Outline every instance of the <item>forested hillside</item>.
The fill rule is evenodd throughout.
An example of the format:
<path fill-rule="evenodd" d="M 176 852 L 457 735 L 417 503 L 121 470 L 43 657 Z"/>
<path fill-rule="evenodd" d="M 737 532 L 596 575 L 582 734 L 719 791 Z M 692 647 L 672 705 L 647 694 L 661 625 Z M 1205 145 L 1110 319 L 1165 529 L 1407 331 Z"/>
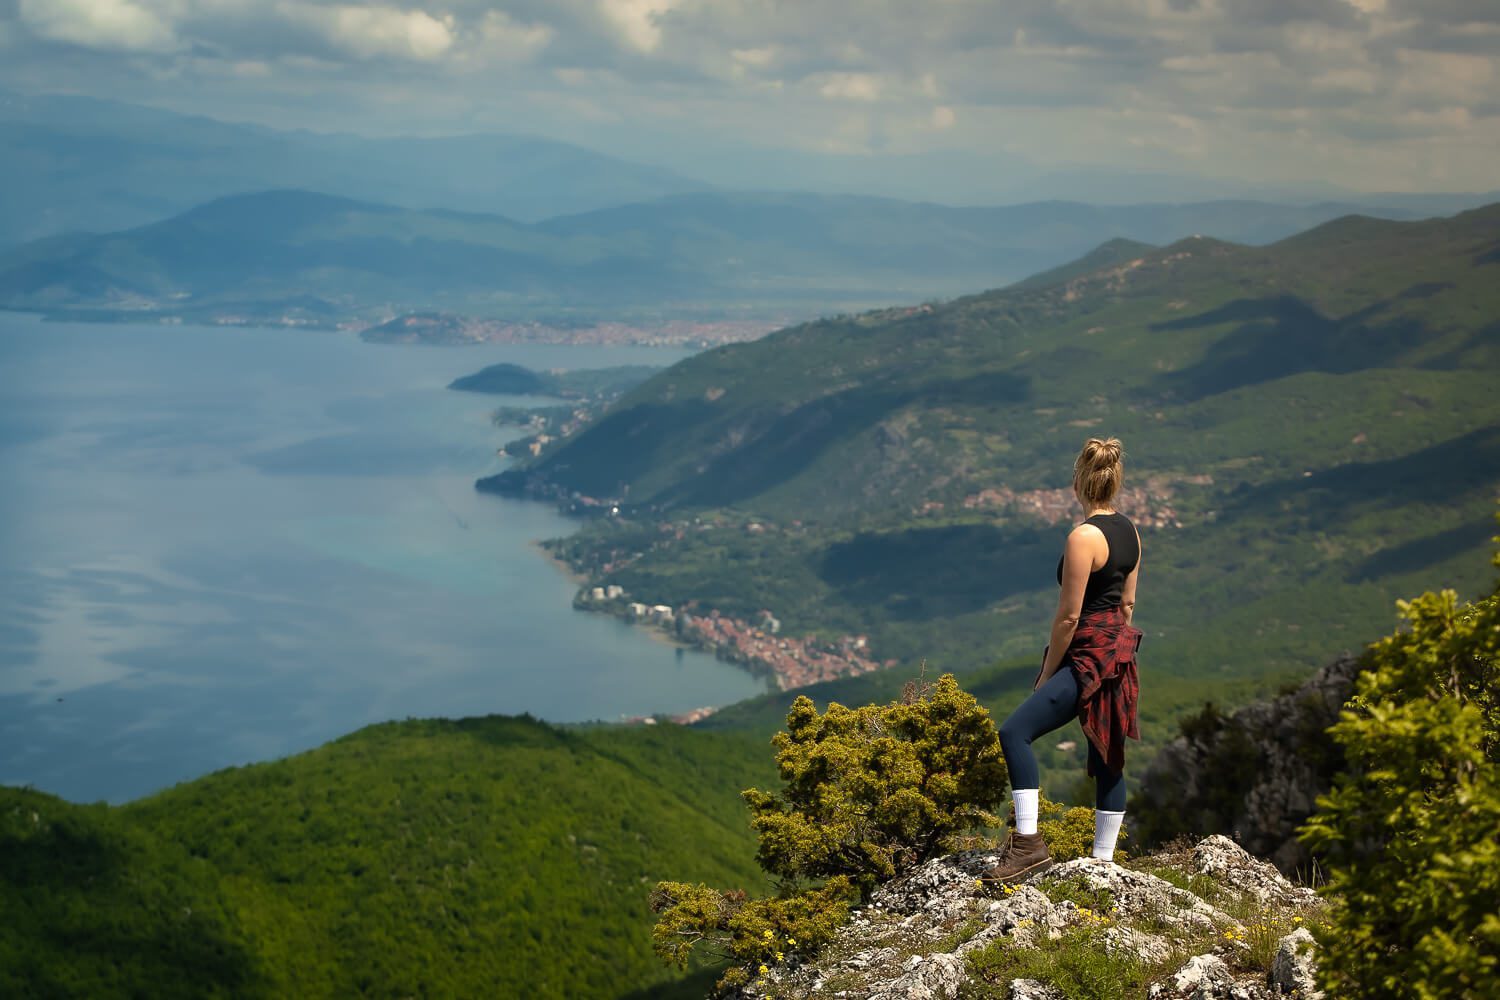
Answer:
<path fill-rule="evenodd" d="M 1074 508 L 1067 490 L 1073 454 L 1089 434 L 1119 435 L 1127 448 L 1127 492 L 1121 502 L 1145 532 L 1141 604 L 1146 715 L 1164 725 L 1189 707 L 1304 677 L 1330 656 L 1390 627 L 1395 599 L 1436 576 L 1472 589 L 1484 582 L 1464 553 L 1486 538 L 1500 478 L 1500 205 L 1445 219 L 1401 224 L 1351 216 L 1260 249 L 1195 238 L 1153 251 L 1116 243 L 1087 263 L 1013 287 L 944 303 L 831 318 L 693 357 L 643 384 L 595 422 L 525 467 L 481 483 L 480 488 L 623 502 L 622 517 L 600 519 L 553 547 L 598 582 L 622 584 L 636 599 L 753 619 L 769 609 L 786 635 L 866 633 L 876 657 L 897 659 L 908 676 L 923 658 L 939 670 L 972 671 L 1011 656 L 1035 663 L 1055 597 L 1054 568 Z"/>
<path fill-rule="evenodd" d="M 1347 210 L 1347 206 L 1216 202 L 1182 205 L 1099 206 L 1060 202 L 972 209 L 869 197 L 743 192 L 684 194 L 533 222 L 477 212 L 421 210 L 303 190 L 270 190 L 219 198 L 167 218 L 118 232 L 61 235 L 0 252 L 0 307 L 100 319 L 171 317 L 192 320 L 373 324 L 403 313 L 431 310 L 510 321 L 537 319 L 555 323 L 657 319 L 806 315 L 962 294 L 1001 284 L 1070 259 L 1108 235 L 1165 241 L 1196 232 L 1257 242 L 1286 235 Z"/>
<path fill-rule="evenodd" d="M 0 790 L 0 995 L 40 997 L 248 997 L 449 996 L 620 997 L 672 977 L 650 953 L 648 891 L 657 879 L 684 876 L 766 892 L 739 789 L 774 780 L 774 765 L 759 740 L 675 728 L 555 727 L 520 716 L 408 722 L 374 726 L 294 758 L 220 772 L 120 808 L 75 805 L 28 789 Z"/>

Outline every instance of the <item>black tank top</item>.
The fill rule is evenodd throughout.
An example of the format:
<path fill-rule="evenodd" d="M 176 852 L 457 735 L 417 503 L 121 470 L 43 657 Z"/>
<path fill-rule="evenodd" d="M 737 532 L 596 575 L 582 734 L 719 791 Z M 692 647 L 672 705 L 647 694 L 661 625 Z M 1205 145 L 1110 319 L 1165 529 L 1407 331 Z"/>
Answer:
<path fill-rule="evenodd" d="M 1121 603 L 1124 582 L 1135 567 L 1139 558 L 1139 542 L 1133 525 L 1122 513 L 1095 514 L 1083 522 L 1093 525 L 1102 532 L 1108 545 L 1109 555 L 1104 565 L 1090 573 L 1084 594 L 1081 612 L 1086 613 L 1110 608 Z M 1060 556 L 1057 571 L 1057 581 L 1060 586 L 1063 560 Z"/>

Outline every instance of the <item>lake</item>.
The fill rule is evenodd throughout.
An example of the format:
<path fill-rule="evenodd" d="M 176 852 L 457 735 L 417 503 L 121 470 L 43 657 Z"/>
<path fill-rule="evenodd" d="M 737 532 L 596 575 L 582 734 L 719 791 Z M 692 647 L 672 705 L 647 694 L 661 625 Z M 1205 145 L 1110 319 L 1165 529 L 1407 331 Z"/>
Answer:
<path fill-rule="evenodd" d="M 641 629 L 570 608 L 575 587 L 533 544 L 571 531 L 574 524 L 546 505 L 477 494 L 473 481 L 505 467 L 497 448 L 518 431 L 491 425 L 493 407 L 527 400 L 449 391 L 448 381 L 502 360 L 540 369 L 671 363 L 688 351 L 508 344 L 450 348 L 366 344 L 348 333 L 182 326 L 42 323 L 35 316 L 0 313 L 0 784 L 28 785 L 78 801 L 125 801 L 219 768 L 296 753 L 370 723 L 394 718 L 529 713 L 554 722 L 602 719 L 725 704 L 766 690 L 764 683 L 706 654 L 675 649 Z"/>

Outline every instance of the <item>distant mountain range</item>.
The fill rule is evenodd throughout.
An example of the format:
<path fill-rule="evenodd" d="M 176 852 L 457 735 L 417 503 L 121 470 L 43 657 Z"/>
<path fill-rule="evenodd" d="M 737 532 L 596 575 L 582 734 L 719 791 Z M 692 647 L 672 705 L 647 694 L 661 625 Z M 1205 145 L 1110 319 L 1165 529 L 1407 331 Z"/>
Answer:
<path fill-rule="evenodd" d="M 434 138 L 369 138 L 356 135 L 277 130 L 84 97 L 0 95 L 0 248 L 68 232 L 121 230 L 157 221 L 222 196 L 284 187 L 336 192 L 347 197 L 418 208 L 443 208 L 495 213 L 526 221 L 707 188 L 706 184 L 662 167 L 633 163 L 570 144 L 526 135 L 482 134 Z"/>
<path fill-rule="evenodd" d="M 533 135 L 484 133 L 439 137 L 382 137 L 268 128 L 89 97 L 0 94 L 0 248 L 70 232 L 112 232 L 159 221 L 219 197 L 275 189 L 322 191 L 358 200 L 418 209 L 445 209 L 496 214 L 525 222 L 693 192 L 717 189 L 857 193 L 915 200 L 939 197 L 953 205 L 1008 204 L 1060 198 L 1111 203 L 1200 202 L 1233 198 L 1275 203 L 1340 202 L 1371 214 L 1399 217 L 1447 214 L 1500 198 L 1500 194 L 1356 194 L 1329 184 L 1296 187 L 1112 168 L 1043 168 L 1018 160 L 978 162 L 973 154 L 939 151 L 866 157 L 755 147 L 687 148 L 668 154 L 636 144 L 626 158 Z M 1254 240 L 1251 234 L 1205 231 L 1228 238 Z"/>
<path fill-rule="evenodd" d="M 1122 206 L 1053 202 L 990 208 L 964 208 L 856 196 L 715 192 L 683 194 L 528 223 L 493 214 L 403 208 L 304 191 L 271 191 L 220 198 L 162 221 L 111 234 L 57 236 L 0 253 L 0 306 L 105 318 L 171 317 L 249 322 L 374 323 L 411 311 L 434 310 L 503 318 L 563 317 L 586 320 L 655 317 L 824 314 L 953 295 L 999 285 L 1077 257 L 1106 237 L 1161 244 L 1195 233 L 1254 243 L 1272 240 L 1349 211 L 1346 204 L 1293 206 L 1248 202 Z"/>
<path fill-rule="evenodd" d="M 1119 435 L 1128 453 L 1125 509 L 1143 525 L 1146 552 L 1140 617 L 1149 634 L 1148 731 L 1241 683 L 1265 689 L 1389 628 L 1393 601 L 1438 578 L 1478 588 L 1489 568 L 1473 555 L 1493 533 L 1500 455 L 1500 204 L 1443 219 L 1404 223 L 1349 216 L 1260 248 L 1197 236 L 1157 248 L 1118 240 L 1049 275 L 935 306 L 910 306 L 812 322 L 691 357 L 645 382 L 575 434 L 479 488 L 621 504 L 623 517 L 598 519 L 553 547 L 596 584 L 619 584 L 637 600 L 756 620 L 764 608 L 780 620 L 782 635 L 867 635 L 874 656 L 937 669 L 974 670 L 1000 657 L 1037 655 L 1056 597 L 1053 575 L 1065 531 L 1078 513 L 1068 491 L 1072 457 L 1088 435 Z"/>

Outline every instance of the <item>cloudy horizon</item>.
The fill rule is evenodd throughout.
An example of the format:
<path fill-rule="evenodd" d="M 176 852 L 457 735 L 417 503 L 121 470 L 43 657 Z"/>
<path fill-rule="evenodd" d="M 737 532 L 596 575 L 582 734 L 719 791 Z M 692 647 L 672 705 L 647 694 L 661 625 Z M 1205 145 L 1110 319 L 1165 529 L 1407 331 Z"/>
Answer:
<path fill-rule="evenodd" d="M 1500 3 L 1487 0 L 1064 0 L 999 4 L 961 0 L 781 3 L 768 0 L 409 0 L 365 4 L 293 0 L 0 0 L 0 87 L 22 93 L 104 97 L 274 127 L 398 136 L 512 131 L 563 140 L 725 184 L 808 182 L 805 186 L 972 200 L 1021 190 L 1050 174 L 1087 178 L 1139 176 L 1202 181 L 1203 191 L 1490 191 L 1500 182 Z"/>

